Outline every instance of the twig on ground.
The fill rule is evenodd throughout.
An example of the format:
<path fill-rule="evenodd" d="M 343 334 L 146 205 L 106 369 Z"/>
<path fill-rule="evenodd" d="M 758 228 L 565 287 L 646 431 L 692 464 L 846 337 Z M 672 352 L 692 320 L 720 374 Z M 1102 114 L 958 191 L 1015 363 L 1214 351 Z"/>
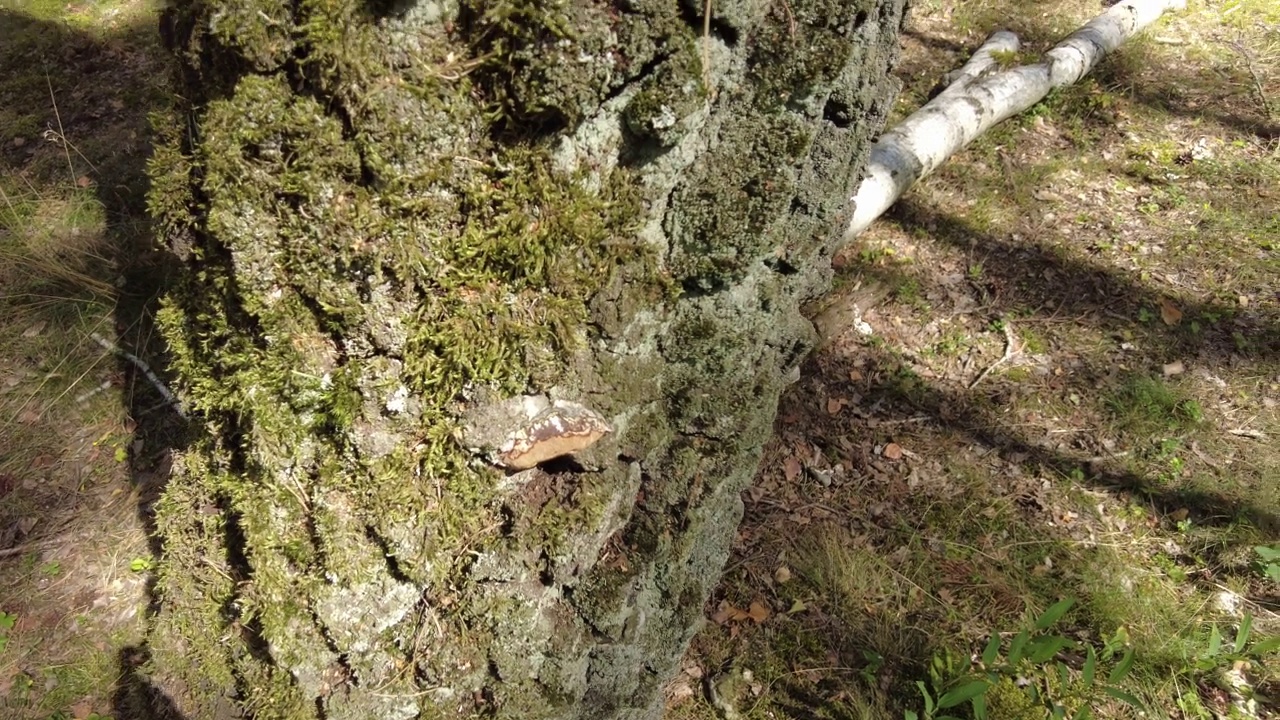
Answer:
<path fill-rule="evenodd" d="M 108 380 L 101 383 L 101 384 L 79 395 L 75 399 L 76 404 L 82 404 L 91 398 L 109 389 L 112 385 L 112 381 Z"/>
<path fill-rule="evenodd" d="M 1243 58 L 1245 66 L 1251 76 L 1254 91 L 1257 95 L 1264 114 L 1269 117 L 1273 114 L 1269 100 L 1264 89 L 1263 84 L 1255 67 L 1253 54 L 1239 39 L 1226 43 L 1231 47 Z"/>
<path fill-rule="evenodd" d="M 0 558 L 8 557 L 25 553 L 26 551 L 36 549 L 39 545 L 39 543 L 31 543 L 0 550 Z"/>
<path fill-rule="evenodd" d="M 154 372 L 147 363 L 134 354 L 127 351 L 96 333 L 91 333 L 90 337 L 105 349 L 118 355 L 129 361 L 137 367 L 160 394 L 174 409 L 180 417 L 186 417 L 180 402 Z"/>
<path fill-rule="evenodd" d="M 1238 428 L 1227 431 L 1233 435 L 1258 440 L 1263 440 L 1267 439 L 1266 434 L 1260 431 L 1242 428 Z"/>
<path fill-rule="evenodd" d="M 1113 459 L 1123 459 L 1132 453 L 1129 451 L 1123 451 L 1119 452 L 1109 453 L 1105 455 L 1096 455 L 1085 459 L 1085 462 L 1092 463 L 1098 463 Z"/>
<path fill-rule="evenodd" d="M 54 544 L 63 537 L 66 533 L 55 533 L 55 534 L 19 545 L 10 548 L 0 549 L 0 558 L 5 558 L 24 554 L 28 552 L 46 548 Z"/>
<path fill-rule="evenodd" d="M 868 423 L 868 427 L 876 427 L 893 426 L 905 424 L 910 424 L 926 422 L 932 420 L 933 416 L 924 415 L 906 418 L 883 420 L 871 419 Z"/>
<path fill-rule="evenodd" d="M 984 370 L 981 374 L 970 383 L 969 389 L 973 389 L 992 372 L 997 368 L 1007 362 L 1013 357 L 1016 340 L 1014 336 L 1010 322 L 1007 319 L 1002 322 L 1002 328 L 1004 332 L 1006 343 L 1003 356 Z"/>
<path fill-rule="evenodd" d="M 1221 467 L 1214 461 L 1201 451 L 1197 443 L 1193 441 L 1188 448 L 1203 462 L 1210 467 L 1217 470 L 1221 470 Z"/>
<path fill-rule="evenodd" d="M 1071 85 L 1083 78 L 1108 54 L 1170 10 L 1185 8 L 1186 0 L 1122 0 L 1089 21 L 1040 57 L 1040 62 L 1003 69 L 996 54 L 1019 48 L 1017 37 L 1005 30 L 993 34 L 970 58 L 981 71 L 955 73 L 959 79 L 902 122 L 881 135 L 871 149 L 862 180 L 851 199 L 853 212 L 843 240 L 847 243 L 895 203 L 910 186 L 939 167 L 947 159 L 995 124 L 1031 108 L 1055 89 Z"/>

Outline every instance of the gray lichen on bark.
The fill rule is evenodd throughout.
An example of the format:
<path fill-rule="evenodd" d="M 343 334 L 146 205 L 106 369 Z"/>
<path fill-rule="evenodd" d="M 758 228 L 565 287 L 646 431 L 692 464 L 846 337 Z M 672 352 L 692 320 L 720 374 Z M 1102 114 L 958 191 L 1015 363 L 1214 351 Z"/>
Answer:
<path fill-rule="evenodd" d="M 651 718 L 661 712 L 662 688 L 696 629 L 722 566 L 783 385 L 812 344 L 812 329 L 797 308 L 829 283 L 829 262 L 868 143 L 885 118 L 902 1 L 717 2 L 711 38 L 701 38 L 701 1 L 362 2 L 358 0 L 202 0 L 169 9 L 164 30 L 179 64 L 184 99 L 159 126 L 162 138 L 151 167 L 153 214 L 189 272 L 161 315 L 183 396 L 204 430 L 179 459 L 156 518 L 165 548 L 152 644 L 156 679 L 195 717 L 213 717 L 234 704 L 261 718 L 411 718 L 478 714 L 524 718 Z M 614 431 L 575 457 L 529 471 L 513 484 L 468 445 L 467 420 L 521 394 L 581 404 L 602 415 Z"/>

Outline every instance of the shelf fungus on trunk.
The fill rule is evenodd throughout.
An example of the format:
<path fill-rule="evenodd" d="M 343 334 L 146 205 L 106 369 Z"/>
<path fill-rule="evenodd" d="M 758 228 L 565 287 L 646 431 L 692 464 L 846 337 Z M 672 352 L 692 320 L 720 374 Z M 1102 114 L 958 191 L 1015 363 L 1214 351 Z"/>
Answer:
<path fill-rule="evenodd" d="M 596 413 L 583 406 L 565 402 L 560 402 L 550 406 L 535 416 L 525 425 L 510 434 L 499 449 L 498 462 L 504 467 L 515 470 L 526 470 L 545 462 L 581 451 L 593 445 L 612 430 L 608 423 Z"/>

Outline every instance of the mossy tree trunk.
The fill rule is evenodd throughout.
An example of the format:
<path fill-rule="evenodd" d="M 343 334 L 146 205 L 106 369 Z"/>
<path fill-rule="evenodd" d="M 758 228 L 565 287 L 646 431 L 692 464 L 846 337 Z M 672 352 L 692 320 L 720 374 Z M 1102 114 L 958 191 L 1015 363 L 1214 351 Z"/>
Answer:
<path fill-rule="evenodd" d="M 715 0 L 709 40 L 703 43 L 702 0 L 418 0 L 196 0 L 167 10 L 162 29 L 180 67 L 180 106 L 166 119 L 151 167 L 153 214 L 189 273 L 161 314 L 185 406 L 200 432 L 181 454 L 156 515 L 163 548 L 151 649 L 151 677 L 193 718 L 248 715 L 259 718 L 652 718 L 661 712 L 662 690 L 698 624 L 741 515 L 739 493 L 751 479 L 773 420 L 778 394 L 810 347 L 813 332 L 797 305 L 827 287 L 831 250 L 848 219 L 845 205 L 886 110 L 903 0 Z M 574 456 L 520 471 L 498 468 L 500 444 L 541 408 L 589 408 L 613 431 Z"/>

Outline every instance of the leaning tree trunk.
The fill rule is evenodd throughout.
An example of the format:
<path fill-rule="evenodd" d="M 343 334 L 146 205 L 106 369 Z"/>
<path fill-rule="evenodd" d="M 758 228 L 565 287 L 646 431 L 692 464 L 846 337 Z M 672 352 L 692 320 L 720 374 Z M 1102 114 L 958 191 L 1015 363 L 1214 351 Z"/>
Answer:
<path fill-rule="evenodd" d="M 849 218 L 846 203 L 887 107 L 903 0 L 715 0 L 709 34 L 703 38 L 703 0 L 461 0 L 205 0 L 174 5 L 162 28 L 180 63 L 180 99 L 152 163 L 152 208 L 169 244 L 189 267 L 185 284 L 168 299 L 161 322 L 196 439 L 180 453 L 156 518 L 164 548 L 151 646 L 153 679 L 193 718 L 249 715 L 259 718 L 651 718 L 661 713 L 662 687 L 696 629 L 741 515 L 739 493 L 752 477 L 782 388 L 812 343 L 813 332 L 796 307 L 828 285 L 830 254 Z"/>

